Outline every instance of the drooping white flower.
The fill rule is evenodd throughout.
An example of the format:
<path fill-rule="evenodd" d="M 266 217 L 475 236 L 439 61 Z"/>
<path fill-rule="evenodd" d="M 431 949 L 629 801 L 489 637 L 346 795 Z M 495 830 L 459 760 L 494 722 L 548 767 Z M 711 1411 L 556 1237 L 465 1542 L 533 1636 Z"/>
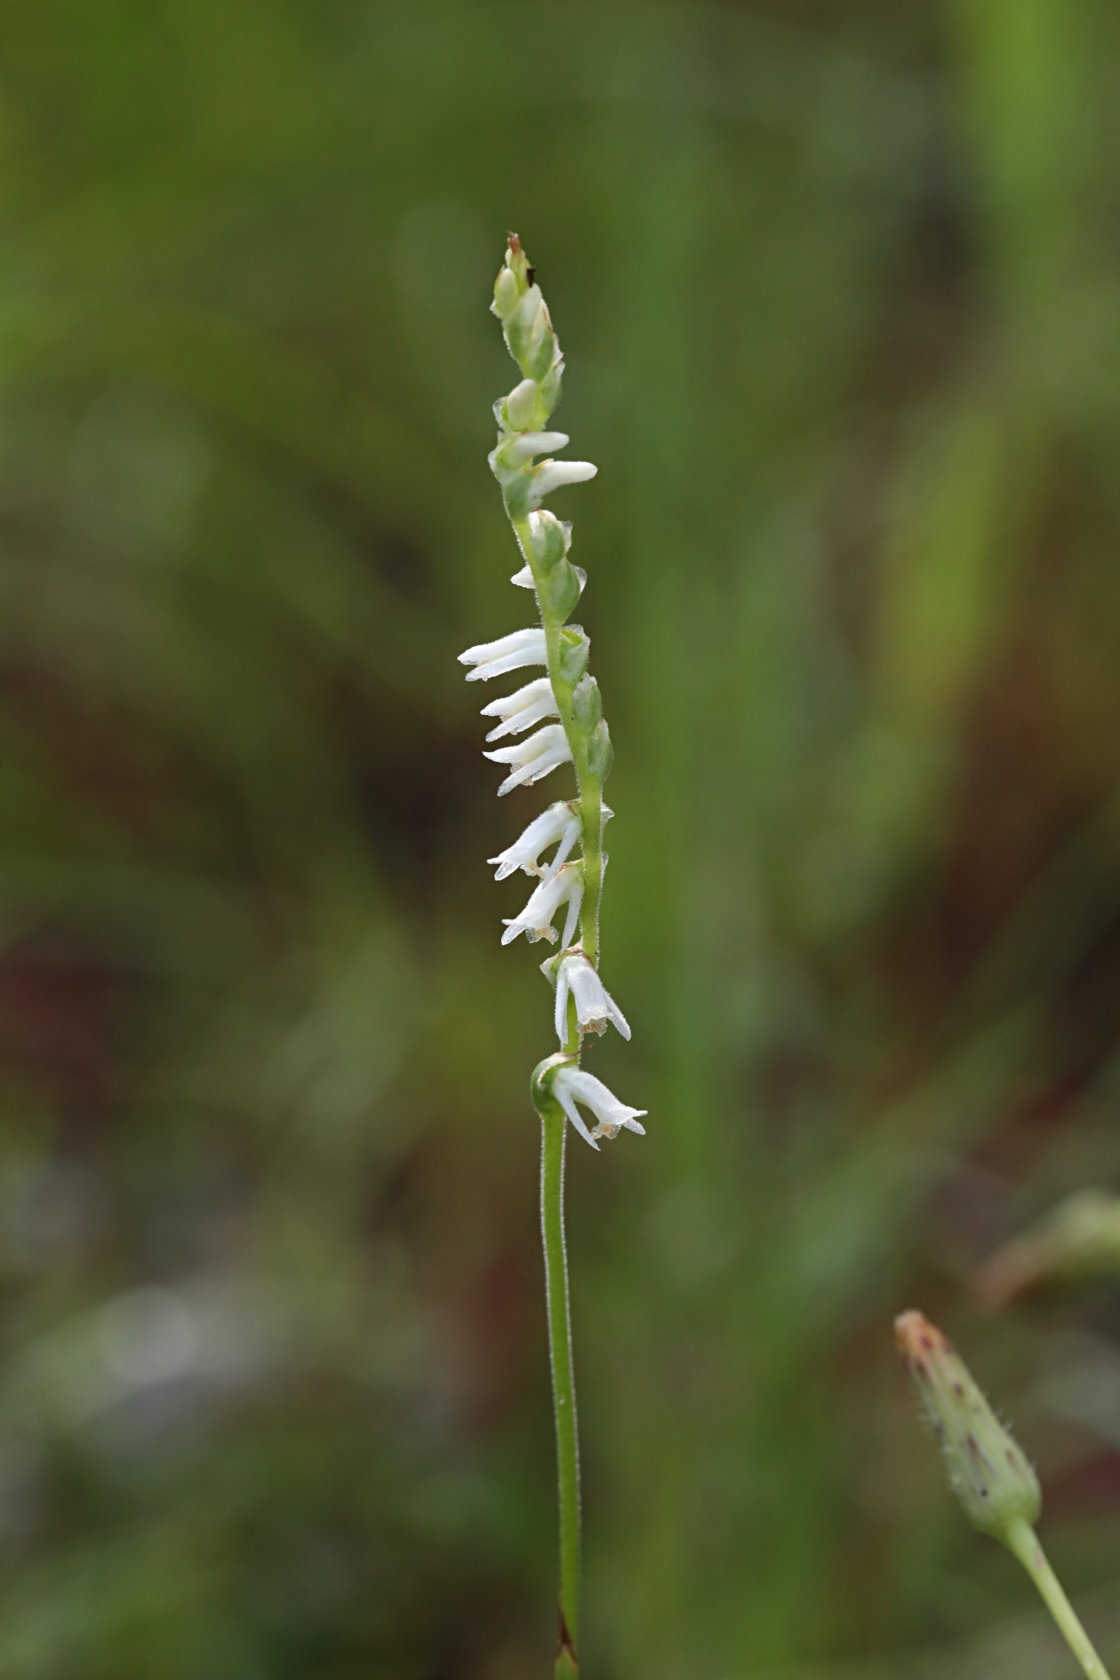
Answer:
<path fill-rule="evenodd" d="M 493 701 L 480 710 L 483 717 L 497 717 L 500 721 L 485 737 L 488 742 L 508 735 L 523 733 L 546 718 L 559 716 L 559 711 L 550 679 L 546 676 L 528 683 L 511 695 Z"/>
<path fill-rule="evenodd" d="M 581 823 L 569 803 L 559 802 L 554 804 L 527 826 L 518 839 L 501 853 L 487 861 L 497 866 L 495 880 L 503 880 L 519 869 L 532 876 L 551 876 L 564 864 L 579 836 Z M 550 863 L 543 867 L 538 863 L 541 852 L 557 841 L 559 846 Z"/>
<path fill-rule="evenodd" d="M 561 764 L 572 761 L 571 745 L 562 724 L 545 726 L 526 740 L 507 747 L 485 752 L 483 756 L 492 761 L 510 765 L 512 771 L 498 788 L 498 795 L 502 796 L 517 786 L 534 784 Z"/>
<path fill-rule="evenodd" d="M 473 645 L 458 656 L 460 663 L 476 667 L 467 674 L 467 681 L 485 681 L 513 670 L 532 665 L 547 665 L 546 634 L 540 626 L 516 631 L 489 643 Z"/>
<path fill-rule="evenodd" d="M 551 923 L 562 905 L 567 904 L 567 913 L 562 942 L 564 946 L 570 943 L 578 921 L 584 891 L 583 866 L 577 863 L 564 865 L 542 881 L 533 892 L 519 916 L 505 920 L 505 929 L 501 941 L 502 945 L 510 944 L 520 933 L 525 933 L 530 942 L 536 942 L 543 938 L 553 943 L 557 935 Z"/>
<path fill-rule="evenodd" d="M 561 1045 L 566 1042 L 569 993 L 574 1003 L 579 1031 L 600 1034 L 604 1033 L 610 1021 L 627 1041 L 631 1036 L 631 1030 L 624 1016 L 603 985 L 598 973 L 581 951 L 561 957 L 556 972 L 555 1026 Z"/>
<path fill-rule="evenodd" d="M 643 1135 L 645 1130 L 638 1122 L 638 1117 L 649 1112 L 632 1108 L 620 1102 L 603 1082 L 590 1073 L 572 1065 L 562 1065 L 556 1070 L 551 1083 L 552 1091 L 570 1121 L 592 1147 L 597 1148 L 597 1138 L 613 1139 L 622 1127 Z M 590 1108 L 598 1119 L 593 1131 L 589 1132 L 576 1104 L 581 1103 Z"/>

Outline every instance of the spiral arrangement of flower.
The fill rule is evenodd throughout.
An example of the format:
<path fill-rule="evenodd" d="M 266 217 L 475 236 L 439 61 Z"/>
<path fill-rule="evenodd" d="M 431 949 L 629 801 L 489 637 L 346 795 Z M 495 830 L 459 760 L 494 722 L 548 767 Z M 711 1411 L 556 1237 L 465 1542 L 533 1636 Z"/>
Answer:
<path fill-rule="evenodd" d="M 520 870 L 537 882 L 520 914 L 505 921 L 503 945 L 524 934 L 529 942 L 557 941 L 556 919 L 564 913 L 558 951 L 540 966 L 554 988 L 554 1022 L 560 1049 L 537 1064 L 530 1087 L 542 1128 L 541 1207 L 558 1463 L 560 1538 L 558 1677 L 576 1674 L 579 1607 L 579 1522 L 578 1448 L 563 1215 L 564 1143 L 567 1120 L 594 1149 L 624 1129 L 643 1134 L 639 1118 L 647 1111 L 626 1105 L 580 1064 L 585 1038 L 604 1033 L 610 1023 L 628 1040 L 631 1028 L 599 977 L 599 921 L 604 867 L 603 832 L 611 813 L 603 801 L 603 786 L 612 764 L 612 748 L 597 681 L 588 672 L 590 641 L 581 627 L 568 621 L 584 590 L 586 574 L 570 560 L 571 527 L 540 505 L 552 491 L 594 478 L 597 468 L 589 462 L 559 462 L 549 453 L 567 446 L 568 435 L 544 429 L 559 400 L 564 363 L 548 311 L 517 235 L 511 234 L 491 305 L 522 378 L 494 407 L 500 433 L 489 459 L 521 552 L 522 565 L 510 581 L 535 595 L 540 623 L 469 648 L 460 657 L 470 681 L 486 681 L 521 670 L 544 669 L 512 693 L 481 708 L 483 717 L 495 720 L 486 741 L 509 741 L 484 755 L 508 769 L 498 794 L 534 784 L 565 764 L 574 767 L 576 795 L 550 804 L 514 842 L 490 860 L 500 881 Z"/>

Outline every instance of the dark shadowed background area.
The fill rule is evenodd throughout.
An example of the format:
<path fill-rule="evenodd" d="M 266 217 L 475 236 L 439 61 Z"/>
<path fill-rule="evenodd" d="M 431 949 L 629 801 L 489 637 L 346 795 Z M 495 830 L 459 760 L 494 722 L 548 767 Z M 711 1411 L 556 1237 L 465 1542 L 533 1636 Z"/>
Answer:
<path fill-rule="evenodd" d="M 616 745 L 603 970 L 635 1033 L 594 1047 L 593 1069 L 649 1116 L 649 1137 L 569 1152 L 570 1240 L 584 1437 L 588 1680 L 1061 1680 L 1073 1667 L 1011 1559 L 965 1526 L 915 1418 L 889 1326 L 911 1304 L 942 1319 L 1040 1467 L 1050 1554 L 1110 1659 L 1120 1657 L 1120 1280 L 984 1310 L 975 1269 L 1067 1192 L 1120 1180 L 1120 11 L 1107 0 L 773 0 L 768 4 L 379 4 L 344 0 L 37 0 L 0 19 L 0 1662 L 4 1680 L 524 1680 L 552 1672 L 555 1502 L 528 1070 L 554 1046 L 539 950 L 497 944 L 526 891 L 484 865 L 542 805 L 539 790 L 502 801 L 456 652 L 525 622 L 511 537 L 488 469 L 492 403 L 515 379 L 487 303 L 509 227 L 536 263 L 569 363 L 560 421 L 599 479 L 554 498 L 590 579 L 582 610 Z"/>

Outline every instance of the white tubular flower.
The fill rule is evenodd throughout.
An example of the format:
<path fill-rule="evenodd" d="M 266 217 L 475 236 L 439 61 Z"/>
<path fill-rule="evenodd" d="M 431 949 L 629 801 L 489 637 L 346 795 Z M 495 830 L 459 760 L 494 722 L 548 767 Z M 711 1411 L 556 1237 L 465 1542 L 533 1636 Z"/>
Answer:
<path fill-rule="evenodd" d="M 580 821 L 569 803 L 557 802 L 530 824 L 513 844 L 488 862 L 497 865 L 495 880 L 501 881 L 520 869 L 530 876 L 553 876 L 564 863 L 580 835 Z M 560 844 L 550 864 L 542 868 L 539 863 L 540 853 L 556 842 Z"/>
<path fill-rule="evenodd" d="M 488 458 L 492 470 L 499 474 L 521 468 L 536 455 L 566 447 L 570 440 L 567 433 L 545 431 L 519 431 L 503 436 Z"/>
<path fill-rule="evenodd" d="M 520 785 L 530 785 L 541 779 L 561 764 L 573 761 L 571 744 L 562 725 L 556 724 L 540 729 L 526 740 L 510 746 L 486 752 L 482 755 L 491 761 L 511 765 L 511 772 L 498 789 L 499 798 Z"/>
<path fill-rule="evenodd" d="M 645 1130 L 638 1122 L 638 1117 L 649 1112 L 632 1108 L 620 1102 L 603 1082 L 596 1077 L 574 1066 L 565 1065 L 558 1067 L 552 1079 L 551 1089 L 571 1123 L 592 1147 L 597 1148 L 597 1138 L 613 1139 L 622 1127 L 643 1135 Z M 583 1103 L 596 1115 L 597 1123 L 593 1131 L 589 1133 L 576 1104 Z"/>
<path fill-rule="evenodd" d="M 511 695 L 494 701 L 480 710 L 483 717 L 496 717 L 501 721 L 484 737 L 489 742 L 508 735 L 523 733 L 546 718 L 559 716 L 559 712 L 550 680 L 547 676 L 530 682 Z"/>
<path fill-rule="evenodd" d="M 564 462 L 546 458 L 532 472 L 531 504 L 534 509 L 538 507 L 545 497 L 556 489 L 572 484 L 589 481 L 597 475 L 597 466 L 589 462 L 582 461 Z"/>
<path fill-rule="evenodd" d="M 631 1036 L 631 1030 L 624 1016 L 603 985 L 598 973 L 581 951 L 560 958 L 556 973 L 555 1026 L 561 1046 L 566 1042 L 569 993 L 575 1006 L 579 1033 L 604 1034 L 610 1021 L 627 1041 Z"/>
<path fill-rule="evenodd" d="M 563 936 L 564 946 L 570 942 L 578 921 L 584 890 L 583 872 L 580 864 L 566 864 L 541 882 L 531 895 L 519 917 L 505 920 L 505 931 L 500 939 L 503 945 L 509 944 L 523 931 L 530 942 L 536 942 L 543 938 L 554 943 L 557 934 L 551 924 L 561 905 L 567 903 L 567 914 Z"/>
<path fill-rule="evenodd" d="M 460 663 L 476 667 L 467 674 L 467 681 L 485 681 L 513 670 L 532 665 L 547 666 L 547 655 L 545 633 L 541 627 L 518 630 L 492 642 L 472 646 L 458 656 Z"/>

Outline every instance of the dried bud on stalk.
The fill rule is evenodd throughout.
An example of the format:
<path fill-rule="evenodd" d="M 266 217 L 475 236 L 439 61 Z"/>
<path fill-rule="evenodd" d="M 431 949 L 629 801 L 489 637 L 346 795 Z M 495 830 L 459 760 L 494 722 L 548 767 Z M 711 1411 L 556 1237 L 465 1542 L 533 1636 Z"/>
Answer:
<path fill-rule="evenodd" d="M 918 1311 L 908 1311 L 895 1320 L 896 1341 L 912 1376 L 922 1407 L 941 1445 L 952 1487 L 973 1525 L 1009 1545 L 1016 1528 L 1036 1522 L 1041 1506 L 1041 1492 L 1033 1469 L 1007 1430 L 1002 1426 L 947 1338 Z"/>
<path fill-rule="evenodd" d="M 1085 1189 L 1065 1199 L 1028 1232 L 1001 1248 L 983 1267 L 976 1278 L 976 1292 L 985 1305 L 996 1308 L 1034 1287 L 1116 1275 L 1120 1270 L 1120 1197 L 1099 1189 Z"/>

